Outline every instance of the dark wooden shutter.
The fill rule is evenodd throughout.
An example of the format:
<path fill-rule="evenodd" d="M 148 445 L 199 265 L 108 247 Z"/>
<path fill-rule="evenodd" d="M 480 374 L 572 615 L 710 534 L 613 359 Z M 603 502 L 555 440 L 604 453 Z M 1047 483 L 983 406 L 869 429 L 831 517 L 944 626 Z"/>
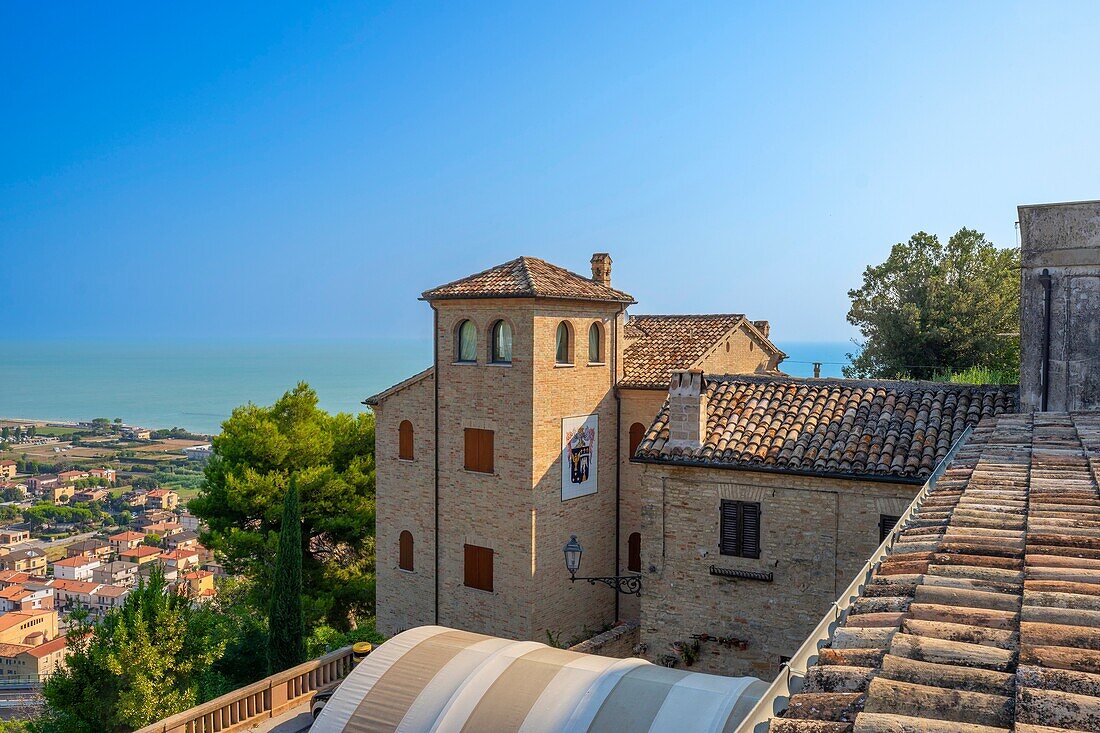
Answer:
<path fill-rule="evenodd" d="M 410 532 L 406 530 L 401 532 L 399 540 L 399 566 L 401 570 L 414 571 L 413 548 L 413 538 Z"/>
<path fill-rule="evenodd" d="M 478 431 L 475 429 L 467 428 L 464 432 L 465 443 L 464 454 L 464 469 L 474 471 L 478 470 Z"/>
<path fill-rule="evenodd" d="M 414 458 L 413 437 L 414 437 L 412 424 L 407 420 L 400 422 L 399 431 L 399 458 L 406 460 L 411 460 Z"/>
<path fill-rule="evenodd" d="M 478 452 L 480 471 L 491 474 L 494 470 L 494 432 L 487 430 L 479 430 L 480 436 Z"/>
<path fill-rule="evenodd" d="M 479 569 L 479 578 L 481 582 L 480 589 L 487 591 L 493 591 L 493 551 L 488 548 L 480 548 Z"/>
<path fill-rule="evenodd" d="M 468 545 L 464 545 L 464 586 L 491 592 L 493 588 L 493 552 L 491 548 Z"/>
<path fill-rule="evenodd" d="M 880 544 L 885 541 L 890 532 L 891 532 L 900 520 L 900 517 L 891 515 L 880 515 L 880 521 L 879 525 L 880 537 Z"/>
<path fill-rule="evenodd" d="M 627 569 L 632 572 L 641 572 L 641 538 L 640 533 L 635 532 L 630 534 L 628 538 L 628 564 Z"/>
<path fill-rule="evenodd" d="M 630 428 L 629 433 L 629 459 L 635 458 L 638 448 L 644 437 L 647 428 L 642 423 L 633 423 Z"/>
<path fill-rule="evenodd" d="M 741 502 L 741 556 L 751 558 L 759 558 L 760 554 L 760 504 L 752 502 Z"/>
<path fill-rule="evenodd" d="M 739 530 L 740 522 L 740 503 L 732 500 L 721 500 L 720 535 L 720 554 L 736 556 L 740 554 Z"/>
<path fill-rule="evenodd" d="M 468 544 L 464 546 L 464 586 L 477 588 L 478 574 L 478 562 L 477 547 Z"/>

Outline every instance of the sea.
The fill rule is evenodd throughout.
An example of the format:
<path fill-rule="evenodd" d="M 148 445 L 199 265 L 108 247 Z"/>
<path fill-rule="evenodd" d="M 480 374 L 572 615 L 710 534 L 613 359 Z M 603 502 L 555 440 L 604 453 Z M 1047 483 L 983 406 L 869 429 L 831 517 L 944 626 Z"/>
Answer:
<path fill-rule="evenodd" d="M 101 417 L 150 428 L 180 427 L 196 433 L 215 434 L 235 407 L 249 402 L 267 406 L 302 380 L 318 393 L 320 407 L 330 412 L 363 412 L 362 400 L 432 365 L 431 341 L 377 341 L 365 342 L 340 341 L 308 342 L 125 344 L 104 343 L 0 342 L 0 417 L 72 422 Z M 814 361 L 822 362 L 822 376 L 839 376 L 853 344 L 845 342 L 783 342 L 778 344 L 789 356 L 780 368 L 794 376 L 812 376 Z"/>

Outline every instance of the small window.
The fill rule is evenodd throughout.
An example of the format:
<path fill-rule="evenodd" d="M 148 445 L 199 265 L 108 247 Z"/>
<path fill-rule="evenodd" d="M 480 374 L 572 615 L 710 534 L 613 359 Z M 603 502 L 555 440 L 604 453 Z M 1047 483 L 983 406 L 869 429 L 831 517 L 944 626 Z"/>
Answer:
<path fill-rule="evenodd" d="M 632 459 L 636 456 L 637 451 L 645 435 L 646 429 L 645 425 L 636 422 L 631 425 L 629 431 L 629 458 Z"/>
<path fill-rule="evenodd" d="M 729 500 L 721 500 L 720 534 L 720 554 L 725 555 L 752 558 L 760 558 L 760 503 Z"/>
<path fill-rule="evenodd" d="M 510 364 L 512 361 L 512 349 L 513 339 L 512 328 L 507 322 L 500 320 L 495 323 L 492 328 L 491 351 L 491 362 L 499 364 Z"/>
<path fill-rule="evenodd" d="M 414 541 L 412 535 L 409 531 L 405 530 L 400 533 L 399 540 L 399 569 L 412 572 L 414 569 L 414 562 L 413 555 Z"/>
<path fill-rule="evenodd" d="M 456 332 L 456 362 L 472 363 L 476 362 L 477 340 L 476 328 L 473 322 L 467 319 L 461 322 Z"/>
<path fill-rule="evenodd" d="M 404 419 L 399 426 L 399 458 L 405 460 L 413 460 L 414 456 L 414 434 L 413 427 L 410 421 Z"/>
<path fill-rule="evenodd" d="M 598 323 L 592 323 L 589 330 L 588 347 L 589 351 L 588 360 L 591 363 L 603 363 L 601 335 L 600 327 Z"/>
<path fill-rule="evenodd" d="M 464 586 L 491 592 L 493 591 L 493 550 L 489 548 L 466 544 L 464 548 Z"/>
<path fill-rule="evenodd" d="M 879 530 L 880 540 L 880 544 L 885 541 L 887 537 L 900 520 L 899 516 L 888 515 L 880 514 Z"/>
<path fill-rule="evenodd" d="M 572 364 L 570 337 L 570 330 L 567 322 L 563 321 L 557 326 L 556 339 L 556 362 L 559 364 Z"/>
<path fill-rule="evenodd" d="M 629 534 L 628 541 L 628 557 L 627 570 L 633 572 L 641 572 L 641 535 L 637 532 Z"/>
<path fill-rule="evenodd" d="M 465 441 L 464 460 L 464 468 L 469 471 L 488 473 L 494 473 L 494 431 L 467 427 L 464 432 Z"/>

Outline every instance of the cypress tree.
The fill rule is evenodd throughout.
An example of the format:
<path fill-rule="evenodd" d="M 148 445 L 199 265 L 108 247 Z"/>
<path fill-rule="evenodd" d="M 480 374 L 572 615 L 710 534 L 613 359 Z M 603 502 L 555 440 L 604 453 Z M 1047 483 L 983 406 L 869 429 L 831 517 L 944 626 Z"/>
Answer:
<path fill-rule="evenodd" d="M 292 478 L 284 499 L 283 513 L 280 529 L 269 610 L 268 657 L 269 673 L 273 674 L 292 667 L 305 661 L 305 629 L 302 600 L 302 564 L 303 560 L 301 518 L 297 482 Z"/>

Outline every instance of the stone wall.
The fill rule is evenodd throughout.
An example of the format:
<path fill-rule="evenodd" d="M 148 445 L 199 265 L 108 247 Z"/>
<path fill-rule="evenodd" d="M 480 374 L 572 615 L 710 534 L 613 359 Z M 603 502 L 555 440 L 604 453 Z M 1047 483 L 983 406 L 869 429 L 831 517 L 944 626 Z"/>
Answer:
<path fill-rule="evenodd" d="M 791 656 L 879 542 L 879 514 L 900 516 L 920 486 L 734 470 L 648 465 L 642 480 L 643 582 L 641 613 L 641 639 L 651 662 L 673 653 L 673 642 L 690 642 L 694 634 L 728 641 L 703 641 L 694 671 L 773 678 L 779 668 L 781 656 Z M 719 509 L 722 498 L 761 503 L 761 552 L 759 560 L 719 555 Z M 719 568 L 773 573 L 773 582 L 715 576 L 708 569 L 713 565 Z"/>
<path fill-rule="evenodd" d="M 635 622 L 628 622 L 619 625 L 570 647 L 570 651 L 616 658 L 627 658 L 635 656 L 635 650 L 640 643 L 639 625 Z"/>
<path fill-rule="evenodd" d="M 1042 410 L 1043 347 L 1046 336 L 1046 305 L 1042 274 L 1048 270 L 1051 285 L 1050 360 L 1047 409 L 1054 411 L 1100 410 L 1100 250 L 1100 201 L 1018 207 L 1022 247 L 1021 308 L 1021 405 L 1023 410 Z"/>

